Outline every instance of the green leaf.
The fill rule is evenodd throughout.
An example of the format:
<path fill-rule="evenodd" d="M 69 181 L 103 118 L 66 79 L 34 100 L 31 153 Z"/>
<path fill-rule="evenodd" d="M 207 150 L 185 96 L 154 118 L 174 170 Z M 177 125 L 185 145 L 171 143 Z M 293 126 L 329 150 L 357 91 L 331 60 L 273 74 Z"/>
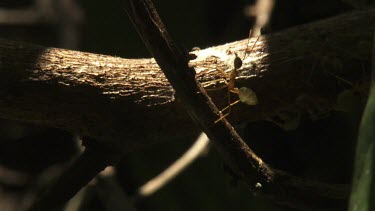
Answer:
<path fill-rule="evenodd" d="M 349 208 L 350 211 L 375 211 L 375 85 L 374 81 L 375 75 L 375 60 L 373 63 L 372 84 L 367 103 L 362 119 L 360 127 L 355 159 L 355 165 L 353 182 Z M 375 35 L 374 38 L 374 43 L 373 56 L 375 59 Z"/>
<path fill-rule="evenodd" d="M 371 91 L 369 97 L 362 119 L 360 127 L 359 135 L 356 152 L 355 169 L 351 196 L 349 210 L 352 211 L 371 211 L 375 210 L 375 176 L 374 172 L 375 168 L 375 86 L 373 86 Z"/>

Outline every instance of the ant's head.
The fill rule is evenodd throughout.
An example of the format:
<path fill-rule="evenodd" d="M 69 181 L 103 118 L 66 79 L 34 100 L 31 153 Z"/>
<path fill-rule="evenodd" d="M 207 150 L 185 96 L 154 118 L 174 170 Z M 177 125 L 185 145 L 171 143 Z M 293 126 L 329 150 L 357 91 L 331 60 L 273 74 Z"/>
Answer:
<path fill-rule="evenodd" d="M 237 53 L 235 53 L 234 66 L 235 69 L 237 69 L 241 68 L 242 64 L 242 60 L 238 57 Z"/>

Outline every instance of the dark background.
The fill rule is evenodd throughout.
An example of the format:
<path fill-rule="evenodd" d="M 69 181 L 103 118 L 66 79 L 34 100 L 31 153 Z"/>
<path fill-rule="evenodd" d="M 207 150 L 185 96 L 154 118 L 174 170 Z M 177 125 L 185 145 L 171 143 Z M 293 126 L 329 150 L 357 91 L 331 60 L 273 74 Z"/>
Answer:
<path fill-rule="evenodd" d="M 253 149 L 272 166 L 290 171 L 295 174 L 327 182 L 340 183 L 350 183 L 351 174 L 353 142 L 356 136 L 356 120 L 341 113 L 332 113 L 329 118 L 317 121 L 306 120 L 298 130 L 287 132 L 269 122 L 247 123 L 241 124 L 243 135 Z M 211 149 L 206 155 L 202 157 L 168 185 L 149 198 L 142 199 L 135 204 L 139 210 L 257 210 L 290 210 L 258 198 L 254 198 L 244 184 L 238 184 L 225 167 L 215 150 Z M 244 15 L 244 7 L 251 5 L 253 1 L 196 0 L 184 1 L 175 1 L 159 0 L 154 3 L 169 32 L 176 42 L 188 50 L 194 47 L 204 48 L 246 38 L 254 20 Z M 37 176 L 50 165 L 66 161 L 77 153 L 77 147 L 72 135 L 64 131 L 16 122 L 5 120 L 0 122 L 0 164 L 4 167 L 34 176 Z M 128 58 L 150 57 L 121 6 L 121 1 L 97 1 L 81 0 L 77 2 L 84 14 L 84 18 L 78 29 L 78 44 L 73 49 Z M 148 147 L 128 154 L 118 166 L 118 180 L 127 196 L 131 196 L 138 187 L 159 173 L 181 155 L 195 141 L 188 138 L 184 140 L 165 140 L 160 144 Z M 271 23 L 264 29 L 264 33 L 273 33 L 286 28 L 340 14 L 358 8 L 355 2 L 335 0 L 311 0 L 307 1 L 297 0 L 286 1 L 278 0 L 275 6 Z M 0 37 L 9 39 L 26 41 L 46 46 L 68 48 L 62 44 L 59 23 L 49 24 L 36 24 L 29 25 L 1 24 L 0 29 Z M 0 184 L 8 198 L 16 200 L 25 196 L 24 192 L 33 187 L 31 178 L 26 184 L 9 183 L 0 177 Z M 22 8 L 32 5 L 33 1 L 24 0 L 22 1 L 2 1 L 0 7 L 9 9 Z M 93 190 L 84 210 L 104 210 L 103 206 Z M 329 159 L 338 169 L 323 169 L 321 163 Z M 0 204 L 11 202 L 2 200 Z"/>

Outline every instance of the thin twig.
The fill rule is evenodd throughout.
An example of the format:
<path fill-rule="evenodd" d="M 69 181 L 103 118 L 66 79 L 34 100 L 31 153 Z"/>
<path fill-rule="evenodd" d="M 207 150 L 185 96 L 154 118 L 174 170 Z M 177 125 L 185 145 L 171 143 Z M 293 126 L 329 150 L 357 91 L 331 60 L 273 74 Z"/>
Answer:
<path fill-rule="evenodd" d="M 245 10 L 245 15 L 250 16 L 255 16 L 256 18 L 255 22 L 251 30 L 250 36 L 251 38 L 256 37 L 261 35 L 261 30 L 269 21 L 271 17 L 272 11 L 275 3 L 274 0 L 257 0 L 255 6 L 248 6 Z"/>
<path fill-rule="evenodd" d="M 110 168 L 111 170 L 105 175 L 99 174 L 96 179 L 97 183 L 95 189 L 98 197 L 106 211 L 137 211 L 137 209 L 134 205 L 130 198 L 124 192 L 116 177 L 115 168 Z"/>
<path fill-rule="evenodd" d="M 139 188 L 137 192 L 136 198 L 140 198 L 147 197 L 159 190 L 167 184 L 190 165 L 190 164 L 206 151 L 209 143 L 209 140 L 205 134 L 201 133 L 200 135 L 191 147 L 179 158 L 175 162 L 162 172 L 154 178 L 153 178 Z"/>

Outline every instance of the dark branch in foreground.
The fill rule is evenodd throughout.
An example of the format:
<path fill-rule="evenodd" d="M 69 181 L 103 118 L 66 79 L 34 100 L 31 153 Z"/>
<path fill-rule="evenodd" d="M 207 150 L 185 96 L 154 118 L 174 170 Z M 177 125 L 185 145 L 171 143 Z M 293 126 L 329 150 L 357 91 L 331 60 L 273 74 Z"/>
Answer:
<path fill-rule="evenodd" d="M 214 144 L 226 162 L 231 168 L 242 180 L 246 182 L 252 192 L 272 199 L 276 202 L 289 205 L 289 206 L 307 210 L 330 210 L 340 207 L 342 208 L 346 206 L 346 200 L 348 192 L 347 186 L 332 186 L 313 182 L 295 177 L 282 172 L 270 169 L 244 142 L 238 135 L 231 125 L 224 119 L 216 124 L 212 123 L 220 117 L 218 110 L 206 93 L 204 88 L 196 81 L 194 69 L 188 65 L 189 56 L 184 52 L 179 49 L 169 36 L 152 3 L 150 0 L 127 0 L 124 7 L 146 46 L 153 56 L 165 74 L 174 89 L 178 98 L 183 104 L 185 108 L 190 115 L 203 130 Z"/>

